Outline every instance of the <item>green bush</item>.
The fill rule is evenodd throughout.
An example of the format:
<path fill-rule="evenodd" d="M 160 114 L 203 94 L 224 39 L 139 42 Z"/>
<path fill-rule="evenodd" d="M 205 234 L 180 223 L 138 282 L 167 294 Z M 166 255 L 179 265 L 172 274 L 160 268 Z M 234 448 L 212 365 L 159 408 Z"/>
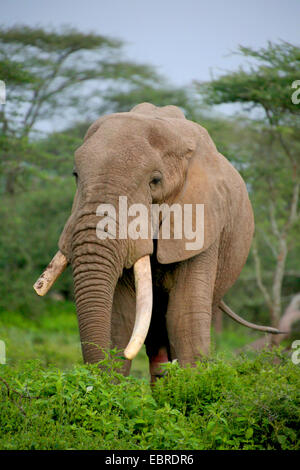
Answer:
<path fill-rule="evenodd" d="M 171 367 L 164 381 L 158 383 L 154 393 L 157 403 L 161 406 L 166 403 L 175 408 L 188 417 L 199 434 L 205 448 L 212 449 L 294 449 L 299 448 L 300 426 L 300 397 L 299 388 L 300 382 L 299 367 L 293 364 L 291 360 L 278 352 L 266 351 L 252 358 L 242 355 L 231 362 L 220 359 L 199 363 L 195 369 L 191 368 L 182 369 L 178 367 Z"/>
<path fill-rule="evenodd" d="M 175 364 L 167 365 L 167 375 L 151 389 L 147 380 L 130 377 L 126 378 L 118 374 L 119 360 L 113 350 L 112 357 L 107 357 L 101 364 L 101 369 L 96 365 L 77 365 L 70 369 L 63 371 L 53 366 L 46 367 L 37 361 L 19 362 L 17 366 L 2 365 L 0 371 L 1 404 L 0 427 L 0 449 L 182 449 L 186 450 L 201 449 L 300 449 L 300 434 L 299 398 L 300 382 L 299 368 L 290 359 L 279 352 L 273 353 L 265 352 L 252 358 L 242 356 L 231 361 L 217 357 L 184 369 Z"/>

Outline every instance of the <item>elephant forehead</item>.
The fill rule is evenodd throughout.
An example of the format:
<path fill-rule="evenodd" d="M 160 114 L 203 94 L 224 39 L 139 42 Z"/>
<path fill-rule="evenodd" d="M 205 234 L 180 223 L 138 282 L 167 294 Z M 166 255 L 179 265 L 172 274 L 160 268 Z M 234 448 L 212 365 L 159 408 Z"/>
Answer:
<path fill-rule="evenodd" d="M 75 158 L 80 159 L 88 155 L 103 156 L 104 159 L 106 156 L 121 155 L 130 151 L 138 155 L 140 153 L 145 151 L 149 145 L 149 139 L 148 139 L 150 124 L 144 120 L 132 119 L 122 115 L 118 116 L 112 115 L 103 120 L 102 120 L 97 130 L 96 130 L 87 137 L 84 142 L 75 153 Z"/>
<path fill-rule="evenodd" d="M 148 126 L 143 122 L 136 122 L 130 119 L 125 119 L 122 115 L 121 119 L 109 118 L 102 122 L 98 130 L 91 135 L 75 153 L 75 164 L 77 169 L 81 169 L 85 172 L 89 171 L 94 172 L 95 168 L 104 169 L 112 168 L 127 169 L 142 165 L 144 169 L 151 167 L 158 163 L 159 156 L 157 151 L 151 145 L 147 136 L 148 132 Z"/>
<path fill-rule="evenodd" d="M 132 140 L 137 140 L 137 138 L 147 138 L 148 132 L 153 122 L 153 118 L 139 115 L 134 115 L 131 113 L 120 113 L 108 116 L 101 123 L 96 133 L 98 137 L 106 141 L 114 140 L 114 142 L 122 141 L 123 144 Z"/>
<path fill-rule="evenodd" d="M 145 102 L 137 105 L 131 109 L 130 113 L 142 114 L 146 116 L 167 117 L 185 119 L 184 113 L 176 106 L 172 105 L 169 105 L 161 107 L 156 106 L 150 103 Z"/>
<path fill-rule="evenodd" d="M 122 161 L 138 159 L 145 157 L 149 159 L 158 155 L 171 154 L 183 155 L 194 150 L 197 138 L 193 123 L 185 119 L 170 117 L 159 117 L 156 115 L 145 115 L 141 113 L 128 112 L 130 113 L 118 113 L 107 116 L 97 121 L 92 125 L 87 134 L 83 144 L 75 153 L 75 161 L 78 163 L 84 159 L 94 160 L 106 160 L 119 156 Z"/>

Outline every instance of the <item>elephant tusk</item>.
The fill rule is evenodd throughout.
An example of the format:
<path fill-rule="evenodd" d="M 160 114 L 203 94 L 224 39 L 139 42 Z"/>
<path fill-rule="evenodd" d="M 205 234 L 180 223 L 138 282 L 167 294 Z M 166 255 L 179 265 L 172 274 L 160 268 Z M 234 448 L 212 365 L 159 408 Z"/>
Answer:
<path fill-rule="evenodd" d="M 45 270 L 35 283 L 33 287 L 36 292 L 39 296 L 44 296 L 48 292 L 55 281 L 59 277 L 66 267 L 68 263 L 67 258 L 63 255 L 61 251 L 58 251 L 54 257 Z"/>
<path fill-rule="evenodd" d="M 149 328 L 151 319 L 153 299 L 151 270 L 150 257 L 148 255 L 139 259 L 134 265 L 134 271 L 136 295 L 136 317 L 133 332 L 130 340 L 124 352 L 125 358 L 132 360 L 138 353 L 145 341 Z"/>

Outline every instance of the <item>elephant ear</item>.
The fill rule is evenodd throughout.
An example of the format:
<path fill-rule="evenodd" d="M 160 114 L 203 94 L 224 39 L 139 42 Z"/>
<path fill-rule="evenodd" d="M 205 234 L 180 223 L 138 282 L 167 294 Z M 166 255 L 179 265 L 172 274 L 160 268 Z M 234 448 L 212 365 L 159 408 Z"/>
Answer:
<path fill-rule="evenodd" d="M 170 217 L 170 238 L 166 239 L 163 235 L 163 217 L 159 230 L 157 244 L 157 258 L 160 263 L 165 264 L 183 261 L 196 255 L 208 249 L 216 240 L 224 228 L 226 213 L 228 188 L 226 188 L 226 173 L 230 172 L 230 164 L 217 150 L 206 130 L 196 124 L 198 136 L 194 152 L 189 158 L 184 185 L 179 194 L 166 203 L 170 205 L 176 204 L 180 206 L 182 214 L 181 232 L 182 236 L 178 235 L 178 226 L 174 226 L 174 217 Z M 185 224 L 190 228 L 190 232 L 186 229 Z M 190 237 L 194 231 L 194 240 Z"/>

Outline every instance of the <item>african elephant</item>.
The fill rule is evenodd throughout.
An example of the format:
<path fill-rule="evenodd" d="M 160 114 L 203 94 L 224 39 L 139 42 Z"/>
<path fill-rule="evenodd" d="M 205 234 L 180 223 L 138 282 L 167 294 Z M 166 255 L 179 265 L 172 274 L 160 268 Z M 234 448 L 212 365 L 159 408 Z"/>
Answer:
<path fill-rule="evenodd" d="M 152 380 L 159 374 L 159 364 L 176 358 L 181 365 L 191 364 L 209 353 L 211 320 L 219 307 L 242 324 L 264 331 L 276 333 L 275 329 L 250 324 L 233 313 L 222 301 L 224 295 L 237 279 L 248 256 L 254 229 L 253 213 L 245 184 L 238 172 L 217 150 L 207 131 L 197 123 L 187 120 L 181 110 L 174 106 L 157 107 L 148 103 L 141 103 L 128 112 L 116 113 L 102 117 L 92 124 L 87 132 L 82 145 L 75 153 L 74 174 L 78 182 L 71 214 L 60 237 L 58 253 L 34 286 L 39 295 L 46 293 L 67 264 L 71 263 L 74 282 L 74 290 L 84 362 L 99 362 L 105 349 L 116 347 L 125 351 L 124 373 L 129 374 L 131 361 L 145 342 Z M 182 208 L 186 205 L 204 204 L 203 244 L 188 250 L 185 234 L 180 238 L 175 237 L 171 219 L 170 224 L 171 237 L 167 238 L 160 236 L 162 218 L 159 222 L 157 235 L 141 238 L 98 236 L 96 228 L 100 219 L 96 208 L 102 203 L 119 207 L 120 196 L 126 196 L 129 204 L 139 203 L 148 209 L 154 203 L 176 204 Z M 121 224 L 117 214 L 115 224 Z"/>

